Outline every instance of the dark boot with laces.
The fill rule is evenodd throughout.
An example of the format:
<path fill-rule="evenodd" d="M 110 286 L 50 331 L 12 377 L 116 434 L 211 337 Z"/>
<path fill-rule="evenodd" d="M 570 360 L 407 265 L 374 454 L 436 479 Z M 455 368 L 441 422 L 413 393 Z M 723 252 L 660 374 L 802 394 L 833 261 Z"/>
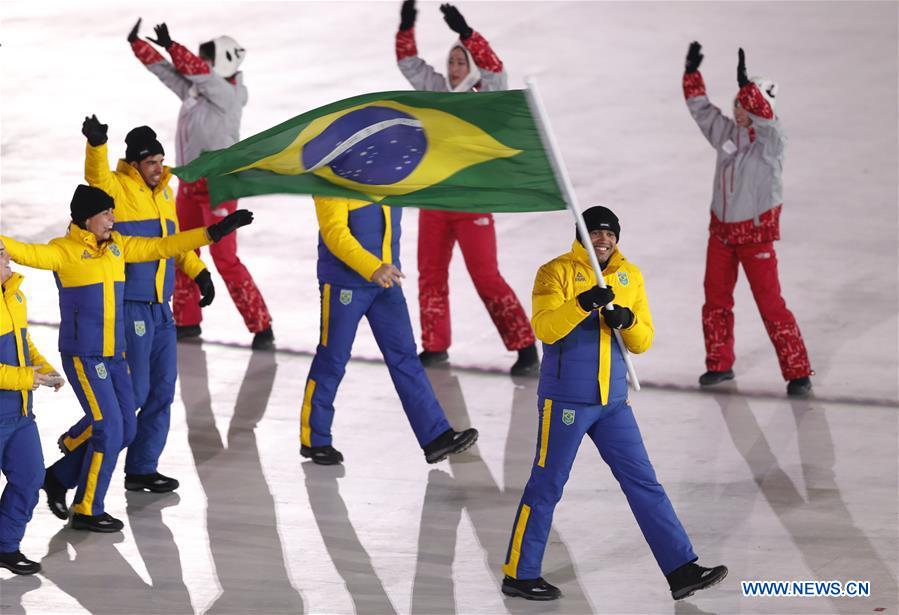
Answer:
<path fill-rule="evenodd" d="M 41 571 L 41 567 L 40 563 L 30 560 L 19 551 L 12 552 L 0 553 L 0 568 L 5 568 L 18 575 L 31 575 Z"/>
<path fill-rule="evenodd" d="M 561 591 L 556 587 L 550 584 L 541 577 L 534 579 L 514 579 L 508 576 L 505 576 L 502 583 L 502 593 L 509 596 L 521 597 L 529 600 L 544 601 L 548 601 L 557 599 L 561 597 Z"/>
<path fill-rule="evenodd" d="M 179 485 L 179 481 L 173 478 L 165 476 L 157 472 L 149 474 L 125 474 L 125 486 L 126 490 L 135 491 L 148 491 L 156 493 L 162 493 L 174 491 Z"/>
<path fill-rule="evenodd" d="M 722 581 L 727 575 L 728 569 L 722 565 L 711 568 L 705 568 L 692 562 L 678 568 L 666 576 L 674 600 L 680 600 L 690 596 L 697 591 L 710 587 Z"/>
<path fill-rule="evenodd" d="M 331 445 L 312 447 L 301 445 L 301 456 L 307 458 L 311 458 L 315 464 L 324 465 L 336 465 L 343 462 L 343 455 Z"/>
<path fill-rule="evenodd" d="M 461 432 L 456 432 L 451 429 L 449 429 L 423 448 L 427 463 L 432 464 L 444 460 L 448 455 L 462 452 L 474 445 L 478 438 L 478 431 L 475 429 L 468 429 Z"/>
<path fill-rule="evenodd" d="M 96 515 L 86 515 L 74 513 L 71 518 L 69 528 L 76 530 L 82 530 L 103 533 L 109 533 L 121 531 L 124 526 L 123 522 L 113 517 L 107 513 L 103 513 Z"/>

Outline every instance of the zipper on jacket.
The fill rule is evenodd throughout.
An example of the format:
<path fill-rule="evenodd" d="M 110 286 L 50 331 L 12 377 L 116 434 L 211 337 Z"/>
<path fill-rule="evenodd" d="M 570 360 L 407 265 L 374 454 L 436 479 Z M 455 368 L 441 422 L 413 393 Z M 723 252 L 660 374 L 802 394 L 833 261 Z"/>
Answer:
<path fill-rule="evenodd" d="M 561 344 L 560 347 L 557 360 L 557 372 L 556 376 L 557 378 L 561 378 L 561 371 L 562 357 L 563 347 Z"/>
<path fill-rule="evenodd" d="M 77 340 L 78 338 L 78 309 L 79 308 L 75 307 L 74 312 L 74 339 Z"/>

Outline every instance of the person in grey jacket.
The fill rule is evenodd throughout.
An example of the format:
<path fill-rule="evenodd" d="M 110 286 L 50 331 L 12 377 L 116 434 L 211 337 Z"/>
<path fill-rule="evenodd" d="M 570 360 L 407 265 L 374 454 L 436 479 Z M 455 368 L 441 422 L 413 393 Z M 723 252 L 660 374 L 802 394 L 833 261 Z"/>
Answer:
<path fill-rule="evenodd" d="M 425 367 L 447 362 L 451 338 L 448 273 L 454 245 L 458 241 L 467 268 L 477 291 L 493 321 L 507 350 L 518 352 L 518 358 L 509 371 L 515 376 L 536 375 L 539 365 L 534 334 L 527 316 L 517 297 L 499 272 L 494 222 L 492 214 L 438 211 L 421 209 L 419 215 L 419 241 L 418 245 L 419 291 L 423 350 L 419 356 Z M 447 76 L 442 75 L 417 55 L 414 27 L 417 14 L 414 0 L 405 0 L 401 10 L 401 23 L 396 36 L 396 56 L 400 71 L 416 90 L 451 92 L 494 91 L 507 89 L 507 76 L 501 61 L 484 38 L 470 27 L 457 8 L 447 3 L 440 7 L 447 25 L 460 37 L 451 46 L 447 61 Z"/>
<path fill-rule="evenodd" d="M 733 293 L 740 265 L 745 272 L 767 332 L 775 348 L 784 380 L 788 382 L 787 393 L 792 396 L 804 396 L 811 392 L 813 372 L 799 327 L 781 295 L 774 241 L 780 239 L 779 218 L 782 207 L 782 172 L 786 137 L 776 110 L 777 84 L 768 79 L 747 76 L 744 51 L 739 49 L 737 73 L 739 90 L 733 102 L 733 119 L 727 117 L 709 101 L 699 67 L 703 58 L 700 43 L 692 42 L 686 59 L 683 88 L 688 109 L 705 137 L 717 152 L 705 277 L 705 303 L 702 310 L 707 370 L 698 381 L 704 387 L 734 379 L 734 338 Z"/>
<path fill-rule="evenodd" d="M 182 100 L 177 126 L 176 143 L 176 165 L 188 164 L 204 152 L 228 147 L 238 141 L 242 109 L 247 104 L 248 94 L 239 68 L 247 51 L 228 35 L 201 44 L 198 56 L 171 39 L 166 23 L 155 26 L 156 39 L 147 39 L 166 49 L 172 58 L 170 63 L 150 45 L 138 37 L 139 19 L 127 37 L 134 54 L 146 67 Z M 261 293 L 249 272 L 238 257 L 236 234 L 232 235 L 209 248 L 213 261 L 249 331 L 254 334 L 253 349 L 271 350 L 275 346 L 271 325 L 272 319 Z M 176 203 L 180 229 L 187 230 L 208 225 L 237 210 L 237 200 L 227 201 L 211 206 L 205 179 L 194 182 L 180 182 Z M 173 309 L 179 339 L 198 337 L 201 333 L 202 312 L 198 304 L 199 292 L 195 282 L 179 271 L 176 276 Z"/>

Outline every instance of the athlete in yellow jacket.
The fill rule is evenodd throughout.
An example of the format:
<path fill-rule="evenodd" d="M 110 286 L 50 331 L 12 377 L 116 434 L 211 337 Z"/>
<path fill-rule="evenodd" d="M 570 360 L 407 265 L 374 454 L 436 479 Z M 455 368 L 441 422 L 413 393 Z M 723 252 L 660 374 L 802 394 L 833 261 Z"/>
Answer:
<path fill-rule="evenodd" d="M 215 225 L 161 238 L 124 236 L 114 231 L 114 200 L 100 189 L 82 185 L 76 188 L 71 205 L 72 223 L 66 236 L 52 240 L 48 245 L 26 244 L 1 236 L 12 260 L 31 267 L 53 270 L 59 287 L 61 320 L 59 346 L 65 372 L 91 424 L 79 437 L 88 441 L 71 443 L 68 454 L 47 470 L 44 486 L 51 509 L 58 516 L 66 518 L 65 488 L 78 484 L 71 524 L 72 528 L 103 532 L 119 531 L 123 523 L 104 512 L 103 500 L 120 450 L 129 444 L 135 433 L 135 407 L 131 379 L 125 359 L 123 299 L 126 263 L 161 260 L 206 245 L 252 222 L 252 213 L 241 209 Z"/>

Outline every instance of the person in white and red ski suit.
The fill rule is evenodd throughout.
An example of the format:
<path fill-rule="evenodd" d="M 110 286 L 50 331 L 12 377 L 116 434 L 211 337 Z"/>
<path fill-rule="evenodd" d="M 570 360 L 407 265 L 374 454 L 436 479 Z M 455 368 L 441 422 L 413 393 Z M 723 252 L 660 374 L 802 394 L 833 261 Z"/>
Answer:
<path fill-rule="evenodd" d="M 449 265 L 454 245 L 458 241 L 466 265 L 476 289 L 508 350 L 518 351 L 518 359 L 510 370 L 513 375 L 535 375 L 539 367 L 534 334 L 528 318 L 517 297 L 498 270 L 496 238 L 493 216 L 487 213 L 447 212 L 421 209 L 419 215 L 418 260 L 419 274 L 419 299 L 421 318 L 423 352 L 419 355 L 425 366 L 447 362 L 451 336 L 448 280 Z M 449 53 L 446 78 L 418 56 L 414 28 L 416 15 L 415 0 L 406 0 L 402 6 L 400 27 L 396 35 L 396 53 L 399 69 L 416 90 L 461 92 L 503 90 L 507 88 L 507 77 L 500 60 L 483 37 L 469 27 L 457 9 L 449 4 L 440 5 L 445 21 L 459 36 Z"/>
<path fill-rule="evenodd" d="M 182 166 L 191 162 L 203 152 L 229 147 L 238 141 L 242 109 L 246 105 L 248 96 L 242 73 L 237 70 L 247 53 L 231 37 L 221 36 L 200 45 L 199 56 L 171 39 L 165 22 L 155 27 L 157 39 L 147 39 L 166 49 L 173 60 L 169 63 L 151 45 L 137 36 L 141 20 L 137 21 L 128 38 L 135 56 L 183 101 L 177 123 L 176 146 L 176 165 Z M 272 349 L 274 337 L 271 328 L 272 319 L 261 293 L 249 272 L 237 255 L 237 240 L 235 233 L 210 247 L 212 259 L 249 331 L 254 334 L 253 349 Z M 182 231 L 212 224 L 236 210 L 237 200 L 211 205 L 205 179 L 194 182 L 180 182 L 176 202 L 178 221 Z M 198 287 L 187 275 L 177 271 L 173 299 L 173 309 L 179 339 L 200 336 L 202 313 L 198 303 L 200 297 Z"/>
<path fill-rule="evenodd" d="M 800 330 L 781 293 L 774 242 L 780 239 L 779 219 L 782 207 L 782 169 L 786 137 L 776 112 L 777 83 L 760 77 L 747 78 L 743 49 L 739 49 L 738 76 L 739 91 L 734 101 L 734 119 L 728 118 L 709 101 L 702 76 L 698 69 L 703 57 L 700 43 L 692 42 L 686 59 L 683 87 L 688 109 L 704 135 L 717 152 L 705 277 L 705 303 L 701 311 L 706 351 L 706 372 L 699 379 L 700 385 L 709 386 L 734 378 L 734 290 L 740 265 L 744 270 L 767 332 L 775 348 L 783 378 L 788 382 L 787 393 L 793 396 L 807 395 L 812 387 L 810 377 L 813 373 Z"/>

